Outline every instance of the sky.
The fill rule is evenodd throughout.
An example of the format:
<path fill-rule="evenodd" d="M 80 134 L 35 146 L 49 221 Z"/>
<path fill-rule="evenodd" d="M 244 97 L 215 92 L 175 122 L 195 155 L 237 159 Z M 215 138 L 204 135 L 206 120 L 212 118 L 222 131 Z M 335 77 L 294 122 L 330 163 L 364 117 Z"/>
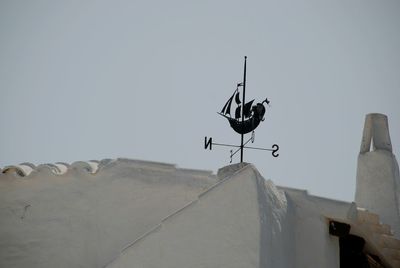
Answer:
<path fill-rule="evenodd" d="M 264 177 L 279 185 L 309 190 L 310 194 L 348 201 L 354 200 L 357 161 L 365 115 L 376 112 L 388 115 L 394 154 L 400 154 L 400 1 L 345 0 L 333 1 L 220 1 L 216 0 L 190 1 L 177 0 L 163 1 L 16 1 L 0 0 L 0 121 L 2 125 L 0 135 L 0 167 L 25 162 L 36 164 L 123 157 L 176 164 L 180 167 L 215 171 L 230 163 L 229 148 L 214 146 L 212 151 L 204 150 L 204 136 L 212 137 L 214 142 L 240 144 L 240 136 L 231 129 L 226 119 L 217 114 L 243 78 L 243 59 L 247 56 L 246 98 L 262 102 L 267 96 L 271 103 L 265 119 L 256 130 L 254 146 L 270 148 L 274 144 L 280 144 L 279 157 L 275 158 L 265 151 L 244 151 L 244 160 L 254 164 Z M 234 156 L 233 163 L 241 160 Z"/>

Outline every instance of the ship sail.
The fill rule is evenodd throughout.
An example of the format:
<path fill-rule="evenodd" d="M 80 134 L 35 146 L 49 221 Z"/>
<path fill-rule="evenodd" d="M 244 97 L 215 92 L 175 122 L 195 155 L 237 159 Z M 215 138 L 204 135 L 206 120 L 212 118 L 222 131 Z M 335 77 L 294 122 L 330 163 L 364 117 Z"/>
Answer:
<path fill-rule="evenodd" d="M 254 100 L 254 99 L 249 102 L 245 103 L 242 108 L 242 102 L 240 100 L 240 94 L 239 90 L 235 90 L 235 91 L 225 104 L 221 112 L 222 115 L 228 115 L 228 113 L 230 117 L 232 117 L 231 112 L 231 108 L 233 100 L 234 98 L 237 105 L 237 107 L 235 110 L 235 119 L 237 120 L 241 118 L 242 114 L 242 110 L 243 108 L 243 114 L 245 118 L 250 118 L 251 116 L 251 110 Z"/>
<path fill-rule="evenodd" d="M 235 100 L 238 105 L 241 104 L 240 97 L 239 91 L 238 93 L 237 91 L 235 98 Z"/>
<path fill-rule="evenodd" d="M 244 105 L 244 107 L 243 111 L 244 117 L 249 118 L 251 115 L 251 108 L 254 101 L 254 98 L 252 101 L 248 102 Z"/>
<path fill-rule="evenodd" d="M 236 108 L 235 113 L 235 119 L 237 119 L 241 118 L 241 105 L 240 105 Z"/>
<path fill-rule="evenodd" d="M 230 113 L 232 101 L 235 95 L 235 92 L 228 100 L 221 111 L 221 114 L 226 114 L 224 115 L 229 114 L 230 116 Z"/>

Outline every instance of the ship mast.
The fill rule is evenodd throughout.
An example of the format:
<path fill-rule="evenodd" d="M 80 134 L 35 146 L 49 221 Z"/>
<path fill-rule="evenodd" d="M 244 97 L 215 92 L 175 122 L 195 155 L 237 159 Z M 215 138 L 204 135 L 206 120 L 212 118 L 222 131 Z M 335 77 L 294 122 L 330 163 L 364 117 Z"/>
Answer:
<path fill-rule="evenodd" d="M 242 122 L 244 122 L 244 107 L 246 102 L 245 101 L 245 97 L 246 79 L 246 66 L 247 56 L 245 56 L 244 65 L 244 70 L 243 87 L 242 110 Z M 242 164 L 243 160 L 244 138 L 244 134 L 241 134 L 241 147 L 240 145 L 241 155 L 240 161 Z"/>

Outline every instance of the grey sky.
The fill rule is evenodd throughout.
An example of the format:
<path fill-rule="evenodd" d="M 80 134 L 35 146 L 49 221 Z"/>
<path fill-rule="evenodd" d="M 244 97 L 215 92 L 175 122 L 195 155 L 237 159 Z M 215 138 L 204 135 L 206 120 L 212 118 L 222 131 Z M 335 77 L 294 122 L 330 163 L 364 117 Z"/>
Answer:
<path fill-rule="evenodd" d="M 247 97 L 260 101 L 268 96 L 272 105 L 265 120 L 257 130 L 254 146 L 268 147 L 277 142 L 281 147 L 279 159 L 272 158 L 268 152 L 245 151 L 245 161 L 254 163 L 263 175 L 280 185 L 307 189 L 313 194 L 353 201 L 356 167 L 365 113 L 376 112 L 388 114 L 394 153 L 399 154 L 400 136 L 400 1 L 136 1 L 8 1 L 0 0 L 0 119 L 2 123 L 0 138 L 0 166 L 23 162 L 44 163 L 123 157 L 174 163 L 182 167 L 216 170 L 229 163 L 229 148 L 216 148 L 211 152 L 203 150 L 204 136 L 212 136 L 215 142 L 239 143 L 241 138 L 231 130 L 226 120 L 217 114 L 242 77 L 243 56 L 248 55 Z"/>

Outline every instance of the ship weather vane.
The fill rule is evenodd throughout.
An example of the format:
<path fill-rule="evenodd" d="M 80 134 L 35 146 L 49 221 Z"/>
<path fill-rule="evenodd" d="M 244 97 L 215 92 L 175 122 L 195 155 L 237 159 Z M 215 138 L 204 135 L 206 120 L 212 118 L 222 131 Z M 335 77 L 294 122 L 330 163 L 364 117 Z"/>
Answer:
<path fill-rule="evenodd" d="M 269 106 L 270 102 L 267 98 L 260 103 L 253 105 L 254 99 L 248 102 L 245 101 L 246 85 L 246 68 L 247 58 L 245 55 L 244 64 L 244 73 L 243 82 L 239 83 L 231 96 L 218 114 L 227 119 L 232 129 L 236 132 L 241 135 L 241 145 L 236 145 L 213 142 L 212 137 L 209 138 L 205 137 L 204 142 L 204 148 L 207 149 L 212 150 L 212 146 L 222 146 L 234 148 L 230 150 L 230 163 L 232 160 L 233 156 L 240 152 L 240 162 L 243 162 L 243 153 L 244 149 L 271 151 L 273 157 L 278 157 L 279 146 L 273 143 L 272 148 L 264 148 L 247 146 L 248 142 L 254 143 L 255 137 L 255 130 L 264 119 L 264 117 L 266 110 L 264 103 Z M 234 109 L 234 117 L 232 117 L 232 106 L 233 102 L 236 103 L 236 109 Z M 245 142 L 245 134 L 251 133 L 251 137 Z M 241 93 L 242 91 L 242 98 L 240 98 Z"/>

